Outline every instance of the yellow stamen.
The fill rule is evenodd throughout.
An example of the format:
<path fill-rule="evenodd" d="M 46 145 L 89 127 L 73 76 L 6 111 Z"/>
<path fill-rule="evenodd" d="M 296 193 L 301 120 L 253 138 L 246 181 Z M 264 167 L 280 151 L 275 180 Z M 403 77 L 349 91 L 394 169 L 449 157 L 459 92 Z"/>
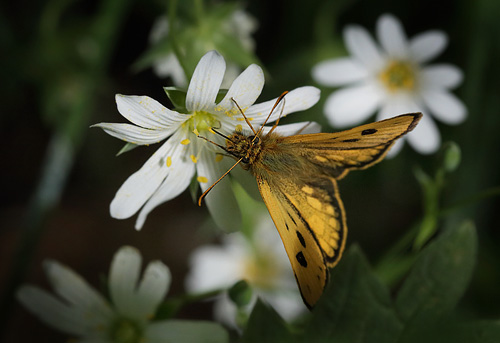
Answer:
<path fill-rule="evenodd" d="M 197 163 L 197 159 L 196 156 L 192 155 L 190 155 L 190 157 L 193 162 L 193 163 Z"/>
<path fill-rule="evenodd" d="M 167 167 L 170 167 L 172 164 L 172 160 L 170 156 L 168 156 L 166 162 Z"/>
<path fill-rule="evenodd" d="M 189 139 L 185 139 L 181 141 L 181 144 L 183 145 L 187 145 L 191 142 L 190 141 Z"/>
<path fill-rule="evenodd" d="M 223 159 L 223 155 L 219 154 L 217 154 L 215 158 L 216 163 L 217 162 L 219 162 Z"/>
<path fill-rule="evenodd" d="M 203 183 L 209 182 L 208 181 L 208 179 L 206 177 L 202 176 L 198 176 L 197 179 L 198 182 Z"/>

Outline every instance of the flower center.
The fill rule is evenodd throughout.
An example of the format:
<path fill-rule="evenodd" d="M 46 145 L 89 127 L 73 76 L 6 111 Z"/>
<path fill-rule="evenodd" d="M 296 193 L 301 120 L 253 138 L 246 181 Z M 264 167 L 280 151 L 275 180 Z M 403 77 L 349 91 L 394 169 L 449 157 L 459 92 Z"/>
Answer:
<path fill-rule="evenodd" d="M 274 261 L 275 257 L 265 253 L 264 251 L 249 258 L 245 261 L 244 270 L 244 278 L 248 280 L 252 284 L 260 288 L 265 289 L 271 289 L 275 287 L 275 282 L 279 277 L 279 269 Z"/>
<path fill-rule="evenodd" d="M 220 126 L 220 124 L 214 115 L 207 112 L 202 111 L 198 111 L 193 113 L 193 114 L 190 118 L 185 124 L 188 125 L 188 129 L 191 133 L 196 129 L 200 134 L 204 131 L 208 131 L 212 127 L 216 127 Z"/>
<path fill-rule="evenodd" d="M 110 336 L 111 342 L 116 343 L 138 343 L 142 341 L 143 330 L 136 322 L 126 318 L 119 318 L 111 325 Z"/>
<path fill-rule="evenodd" d="M 416 84 L 415 71 L 413 66 L 410 62 L 393 60 L 389 62 L 386 68 L 379 74 L 379 78 L 388 90 L 392 93 L 399 91 L 404 91 L 413 90 Z"/>

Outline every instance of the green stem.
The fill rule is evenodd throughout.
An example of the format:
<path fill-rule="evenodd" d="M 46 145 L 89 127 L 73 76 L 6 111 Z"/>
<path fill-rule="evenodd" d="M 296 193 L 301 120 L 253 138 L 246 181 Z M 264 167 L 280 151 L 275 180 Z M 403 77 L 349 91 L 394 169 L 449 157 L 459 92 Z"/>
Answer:
<path fill-rule="evenodd" d="M 174 53 L 176 57 L 184 72 L 186 80 L 190 80 L 192 75 L 186 63 L 183 55 L 178 44 L 177 37 L 176 27 L 175 25 L 176 21 L 177 9 L 177 0 L 170 0 L 169 13 L 169 39 Z"/>

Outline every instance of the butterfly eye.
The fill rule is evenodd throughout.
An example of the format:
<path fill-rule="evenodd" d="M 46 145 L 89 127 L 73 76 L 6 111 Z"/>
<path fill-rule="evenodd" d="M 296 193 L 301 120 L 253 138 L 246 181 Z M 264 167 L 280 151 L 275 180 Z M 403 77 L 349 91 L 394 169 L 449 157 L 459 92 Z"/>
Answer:
<path fill-rule="evenodd" d="M 246 164 L 250 163 L 249 162 L 249 157 L 243 157 L 241 161 Z"/>
<path fill-rule="evenodd" d="M 260 138 L 258 136 L 254 136 L 252 141 L 254 145 L 255 144 L 258 144 L 260 142 Z"/>

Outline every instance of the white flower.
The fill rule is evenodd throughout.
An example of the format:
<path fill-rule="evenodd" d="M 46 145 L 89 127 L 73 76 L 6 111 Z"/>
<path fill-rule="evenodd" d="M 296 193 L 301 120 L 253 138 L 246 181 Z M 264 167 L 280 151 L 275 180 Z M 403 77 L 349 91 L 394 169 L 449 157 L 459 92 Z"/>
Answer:
<path fill-rule="evenodd" d="M 240 74 L 232 84 L 224 98 L 217 104 L 215 103 L 225 70 L 225 61 L 216 51 L 210 51 L 198 63 L 187 91 L 185 107 L 189 113 L 180 113 L 166 108 L 156 101 L 146 96 L 129 96 L 117 95 L 116 100 L 119 112 L 134 124 L 101 123 L 94 126 L 103 128 L 107 133 L 125 141 L 140 145 L 156 143 L 168 138 L 144 165 L 141 169 L 129 177 L 118 191 L 110 206 L 111 215 L 115 218 L 122 219 L 130 217 L 142 208 L 136 223 L 136 228 L 140 229 L 150 211 L 157 206 L 177 196 L 187 188 L 195 174 L 203 192 L 234 164 L 235 160 L 221 155 L 222 150 L 210 143 L 197 137 L 193 132 L 195 130 L 202 136 L 225 146 L 224 139 L 213 133 L 210 128 L 216 126 L 221 133 L 228 135 L 239 129 L 249 131 L 242 115 L 231 98 L 237 102 L 251 122 L 257 127 L 264 122 L 276 100 L 271 100 L 261 104 L 253 105 L 260 93 L 264 84 L 264 76 L 261 68 L 253 64 Z M 229 178 L 225 178 L 206 196 L 207 207 L 218 226 L 228 230 L 239 226 L 240 213 L 233 195 Z M 283 115 L 308 108 L 315 104 L 319 98 L 319 90 L 314 87 L 302 87 L 291 91 L 285 98 Z M 255 181 L 249 180 L 250 174 L 237 168 L 230 174 L 241 180 L 242 186 L 255 187 Z M 278 126 L 277 131 L 284 135 L 292 134 L 304 127 L 304 123 Z M 271 115 L 270 121 L 276 120 L 279 116 L 281 108 Z M 308 131 L 318 130 L 317 125 L 309 125 Z"/>
<path fill-rule="evenodd" d="M 221 27 L 218 34 L 223 33 L 234 37 L 239 40 L 245 50 L 252 51 L 255 49 L 255 43 L 251 35 L 256 31 L 258 25 L 256 19 L 241 9 L 237 9 L 230 14 L 222 23 Z M 153 70 L 158 77 L 171 77 L 174 85 L 178 87 L 186 87 L 187 81 L 184 72 L 174 52 L 170 49 L 164 54 L 159 54 L 153 61 Z M 166 16 L 162 16 L 155 21 L 151 30 L 150 37 L 150 41 L 152 45 L 156 45 L 169 34 L 168 20 Z M 228 88 L 241 71 L 240 67 L 233 63 L 228 63 L 227 70 L 221 86 L 223 88 Z M 207 50 L 216 48 L 215 43 L 207 40 L 204 43 Z"/>
<path fill-rule="evenodd" d="M 394 16 L 385 14 L 377 20 L 377 36 L 381 46 L 379 47 L 364 28 L 352 25 L 344 29 L 344 39 L 351 57 L 342 58 L 321 62 L 313 68 L 312 75 L 318 83 L 328 86 L 347 86 L 330 95 L 326 101 L 324 110 L 332 126 L 343 128 L 357 124 L 365 120 L 378 109 L 377 121 L 400 114 L 419 111 L 424 113 L 422 120 L 410 135 L 405 136 L 416 151 L 426 154 L 435 152 L 440 145 L 440 133 L 430 114 L 445 124 L 454 125 L 465 121 L 467 110 L 461 101 L 449 91 L 462 83 L 462 71 L 456 67 L 448 64 L 424 65 L 443 51 L 447 44 L 447 36 L 442 31 L 427 31 L 408 40 L 401 24 Z M 391 151 L 393 156 L 402 146 L 401 138 Z"/>
<path fill-rule="evenodd" d="M 228 288 L 240 280 L 246 280 L 253 289 L 253 299 L 246 309 L 249 313 L 257 300 L 257 296 L 271 304 L 284 319 L 291 320 L 295 318 L 305 310 L 287 255 L 278 233 L 268 213 L 261 216 L 251 239 L 238 232 L 225 235 L 222 240 L 222 245 L 210 245 L 199 247 L 191 254 L 190 261 L 191 269 L 186 279 L 186 291 L 191 292 L 203 292 L 223 288 Z M 217 320 L 236 327 L 236 307 L 226 295 L 217 298 L 214 305 L 214 315 Z"/>
<path fill-rule="evenodd" d="M 100 342 L 143 343 L 175 340 L 180 334 L 200 340 L 206 335 L 206 327 L 214 334 L 224 337 L 219 328 L 207 323 L 196 323 L 205 326 L 199 330 L 193 330 L 194 326 L 191 321 L 179 324 L 179 321 L 172 320 L 152 321 L 158 306 L 163 300 L 170 286 L 171 276 L 169 268 L 159 261 L 154 261 L 148 264 L 140 280 L 141 254 L 134 248 L 126 246 L 118 250 L 112 261 L 109 277 L 109 290 L 110 302 L 71 269 L 54 261 L 45 261 L 45 267 L 48 278 L 57 296 L 55 296 L 39 288 L 29 285 L 23 286 L 17 291 L 17 297 L 22 304 L 41 320 L 50 326 L 78 338 L 78 342 Z"/>

